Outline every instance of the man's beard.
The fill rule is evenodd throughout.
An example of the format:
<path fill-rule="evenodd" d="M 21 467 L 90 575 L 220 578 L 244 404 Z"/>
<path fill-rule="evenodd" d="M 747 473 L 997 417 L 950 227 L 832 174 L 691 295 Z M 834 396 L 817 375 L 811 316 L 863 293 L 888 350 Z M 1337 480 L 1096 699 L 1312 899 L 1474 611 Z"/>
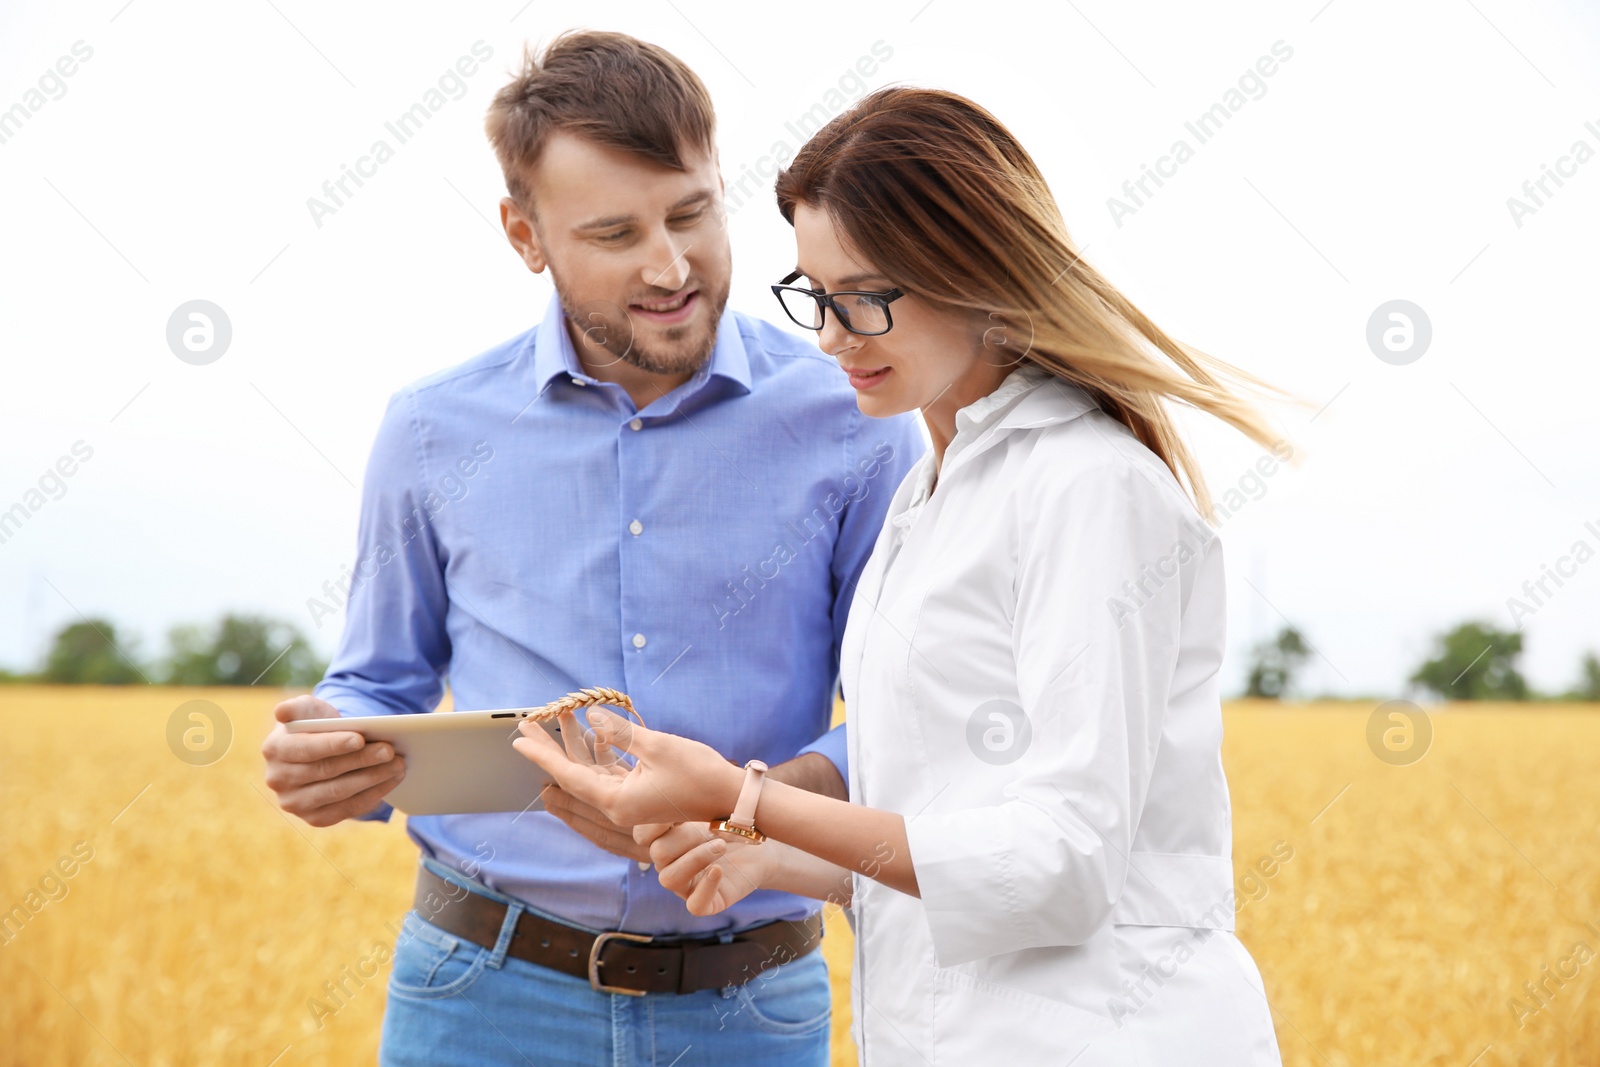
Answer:
<path fill-rule="evenodd" d="M 704 365 L 714 349 L 719 321 L 729 297 L 731 282 L 729 278 L 717 293 L 710 293 L 704 286 L 697 288 L 697 300 L 709 301 L 708 326 L 703 328 L 695 324 L 670 327 L 664 331 L 666 341 L 681 343 L 671 349 L 652 346 L 638 337 L 626 308 L 605 300 L 574 302 L 560 284 L 556 284 L 560 304 L 577 337 L 584 339 L 584 354 L 593 363 L 604 351 L 612 362 L 625 362 L 643 371 L 663 375 L 692 374 Z M 704 338 L 694 338 L 689 332 L 703 329 Z"/>

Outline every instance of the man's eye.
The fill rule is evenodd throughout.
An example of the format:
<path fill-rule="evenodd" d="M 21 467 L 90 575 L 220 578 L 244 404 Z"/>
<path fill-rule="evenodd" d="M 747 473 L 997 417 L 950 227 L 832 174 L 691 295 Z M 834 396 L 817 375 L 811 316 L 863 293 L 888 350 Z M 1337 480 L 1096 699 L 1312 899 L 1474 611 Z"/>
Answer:
<path fill-rule="evenodd" d="M 627 231 L 620 231 L 612 233 L 600 235 L 595 239 L 603 243 L 615 244 L 618 243 L 627 236 Z"/>
<path fill-rule="evenodd" d="M 703 209 L 689 214 L 676 217 L 670 220 L 672 222 L 676 224 L 686 224 L 696 222 L 704 215 Z"/>

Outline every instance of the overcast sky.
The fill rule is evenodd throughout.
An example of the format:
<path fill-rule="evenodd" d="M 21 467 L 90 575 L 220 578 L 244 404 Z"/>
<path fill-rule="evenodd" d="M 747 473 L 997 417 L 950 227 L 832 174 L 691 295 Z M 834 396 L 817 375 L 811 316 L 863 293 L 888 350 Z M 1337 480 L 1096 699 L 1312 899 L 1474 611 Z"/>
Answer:
<path fill-rule="evenodd" d="M 1511 596 L 1525 599 L 1526 671 L 1542 689 L 1571 685 L 1582 650 L 1600 647 L 1600 557 L 1600 516 L 1595 309 L 1600 280 L 1600 17 L 1580 6 L 1493 0 L 1063 4 L 921 0 L 833 8 L 695 3 L 312 4 L 294 0 L 229 5 L 112 0 L 85 5 L 6 5 L 0 26 L 0 109 L 23 108 L 0 131 L 0 193 L 6 203 L 0 314 L 0 512 L 21 502 L 30 515 L 0 546 L 0 665 L 34 666 L 54 629 L 84 615 L 106 615 L 160 652 L 167 627 L 233 610 L 269 612 L 301 623 L 324 655 L 332 652 L 344 615 L 313 625 L 305 602 L 353 559 L 359 483 L 380 413 L 393 390 L 530 328 L 543 311 L 549 282 L 523 269 L 495 224 L 503 178 L 482 134 L 482 113 L 527 42 L 576 26 L 623 30 L 665 45 L 701 74 L 718 105 L 720 158 L 730 184 L 796 136 L 789 123 L 893 81 L 945 87 L 973 97 L 1009 124 L 1043 167 L 1080 249 L 1167 331 L 1287 388 L 1308 402 L 1277 417 L 1303 463 L 1250 483 L 1260 450 L 1234 433 L 1190 424 L 1214 491 L 1241 486 L 1253 496 L 1222 524 L 1229 576 L 1230 687 L 1239 685 L 1248 646 L 1291 619 L 1317 646 L 1308 689 L 1395 696 L 1440 629 L 1470 616 L 1512 626 Z M 734 307 L 771 318 L 779 311 L 765 288 L 793 265 L 794 247 L 763 178 L 760 194 L 733 206 Z M 199 366 L 177 359 L 166 337 L 172 313 L 194 299 L 221 307 L 233 334 L 220 359 Z M 395 151 L 331 214 L 307 205 L 382 138 Z M 1413 306 L 1410 350 L 1369 345 L 1369 319 L 1394 300 Z M 442 85 L 431 119 L 402 145 L 384 126 Z M 1536 604 L 1522 590 L 1548 568 L 1567 572 Z"/>

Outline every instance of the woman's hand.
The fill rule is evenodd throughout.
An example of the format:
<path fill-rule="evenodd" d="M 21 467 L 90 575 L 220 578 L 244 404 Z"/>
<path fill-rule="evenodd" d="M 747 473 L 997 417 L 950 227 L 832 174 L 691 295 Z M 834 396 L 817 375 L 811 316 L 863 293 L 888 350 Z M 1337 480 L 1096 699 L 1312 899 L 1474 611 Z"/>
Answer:
<path fill-rule="evenodd" d="M 632 859 L 647 867 L 650 859 L 646 842 L 639 841 L 635 831 L 643 831 L 653 837 L 667 828 L 663 826 L 628 827 L 615 824 L 597 809 L 573 796 L 551 781 L 540 793 L 544 810 L 560 819 L 570 828 L 606 851 Z M 560 717 L 560 734 L 567 756 L 576 763 L 595 765 L 617 776 L 625 775 L 629 769 L 604 743 L 596 743 L 592 752 L 581 726 L 569 710 Z"/>
<path fill-rule="evenodd" d="M 648 823 L 704 822 L 728 816 L 736 801 L 745 773 L 707 745 L 686 738 L 648 729 L 601 708 L 589 708 L 587 718 L 594 732 L 597 755 L 619 750 L 635 756 L 635 764 L 620 774 L 616 762 L 590 762 L 572 757 L 536 723 L 522 722 L 519 727 L 522 735 L 511 743 L 519 752 L 546 771 L 564 791 L 591 806 L 620 827 Z M 569 711 L 561 717 L 564 737 L 579 735 L 576 719 Z"/>
<path fill-rule="evenodd" d="M 704 822 L 686 822 L 667 828 L 636 828 L 635 840 L 648 844 L 651 858 L 657 868 L 661 884 L 685 900 L 688 912 L 698 916 L 711 915 L 723 911 L 765 884 L 784 845 L 770 840 L 760 843 L 725 836 L 712 831 Z"/>

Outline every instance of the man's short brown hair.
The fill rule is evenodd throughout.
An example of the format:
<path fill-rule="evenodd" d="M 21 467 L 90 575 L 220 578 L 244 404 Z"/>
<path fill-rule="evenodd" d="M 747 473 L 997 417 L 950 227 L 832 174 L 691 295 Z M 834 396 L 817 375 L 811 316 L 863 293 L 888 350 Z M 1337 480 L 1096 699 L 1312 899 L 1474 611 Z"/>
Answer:
<path fill-rule="evenodd" d="M 594 31 L 568 31 L 553 39 L 540 55 L 525 47 L 522 73 L 497 92 L 486 116 L 486 131 L 504 172 L 509 195 L 527 211 L 530 175 L 549 133 L 559 128 L 601 145 L 633 153 L 680 171 L 687 169 L 682 154 L 685 149 L 714 150 L 715 119 L 710 98 L 702 82 L 681 60 L 658 46 L 621 33 Z"/>

